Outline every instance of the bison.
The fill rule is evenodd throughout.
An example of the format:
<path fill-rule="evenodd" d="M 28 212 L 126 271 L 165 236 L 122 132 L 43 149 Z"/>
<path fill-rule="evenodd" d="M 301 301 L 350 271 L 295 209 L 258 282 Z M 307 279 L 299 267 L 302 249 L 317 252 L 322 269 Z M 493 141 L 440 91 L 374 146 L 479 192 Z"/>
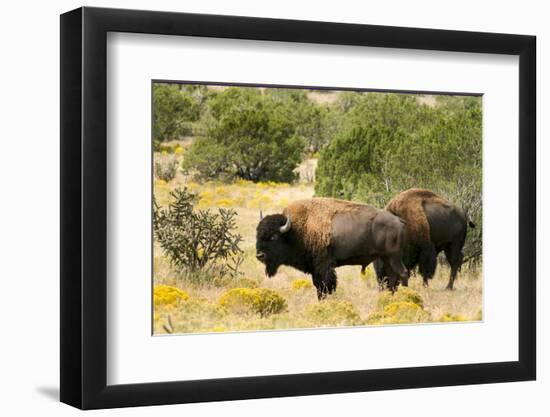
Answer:
<path fill-rule="evenodd" d="M 406 281 L 408 277 L 406 269 L 402 261 L 402 251 L 405 246 L 405 225 L 401 219 L 387 211 L 374 208 L 368 205 L 328 198 L 314 198 L 294 202 L 284 209 L 282 214 L 269 215 L 261 219 L 257 227 L 256 258 L 265 265 L 266 275 L 270 277 L 274 276 L 281 265 L 288 265 L 311 275 L 319 300 L 334 292 L 337 285 L 335 267 L 346 265 L 360 265 L 364 267 L 375 259 L 380 259 L 388 274 L 388 286 L 394 291 L 399 280 Z"/>
<path fill-rule="evenodd" d="M 452 290 L 459 269 L 462 263 L 463 257 L 462 251 L 466 238 L 468 226 L 475 227 L 474 223 L 469 221 L 463 210 L 430 190 L 414 188 L 403 192 L 394 197 L 386 206 L 386 210 L 405 220 L 407 232 L 407 247 L 403 256 L 404 263 L 409 272 L 417 267 L 420 274 L 423 278 L 424 286 L 428 286 L 428 280 L 432 278 L 435 273 L 438 254 L 443 250 L 451 267 L 450 278 L 446 289 Z M 379 284 L 382 286 L 388 273 L 383 263 L 376 261 L 374 266 Z"/>

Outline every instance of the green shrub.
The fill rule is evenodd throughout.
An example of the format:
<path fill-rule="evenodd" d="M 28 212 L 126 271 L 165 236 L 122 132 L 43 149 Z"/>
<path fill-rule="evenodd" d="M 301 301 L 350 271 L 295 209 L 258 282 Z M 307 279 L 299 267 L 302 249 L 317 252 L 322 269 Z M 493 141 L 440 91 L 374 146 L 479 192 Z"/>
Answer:
<path fill-rule="evenodd" d="M 298 127 L 292 119 L 288 118 L 285 109 L 285 102 L 278 101 L 256 89 L 250 88 L 228 88 L 210 98 L 208 116 L 203 119 L 204 133 L 196 138 L 189 150 L 184 155 L 182 168 L 199 179 L 234 179 L 238 178 L 255 182 L 268 180 L 282 182 L 290 182 L 296 178 L 294 170 L 300 162 L 304 148 L 304 140 L 298 131 Z"/>
<path fill-rule="evenodd" d="M 161 142 L 176 139 L 193 133 L 193 123 L 199 119 L 204 102 L 207 95 L 206 87 L 199 86 L 160 83 L 153 84 L 153 136 L 155 140 L 156 150 L 159 149 Z"/>
<path fill-rule="evenodd" d="M 218 304 L 222 307 L 235 314 L 259 314 L 263 316 L 280 313 L 287 310 L 287 304 L 285 299 L 279 294 L 276 291 L 264 288 L 234 288 L 223 294 L 219 300 Z"/>
<path fill-rule="evenodd" d="M 344 300 L 324 300 L 310 305 L 305 308 L 304 313 L 305 317 L 315 326 L 353 326 L 361 323 L 361 318 L 356 308 L 351 302 Z"/>
<path fill-rule="evenodd" d="M 383 124 L 366 127 L 351 126 L 339 133 L 321 153 L 316 172 L 315 194 L 319 196 L 331 196 L 351 200 L 359 198 L 359 189 L 371 190 L 367 202 L 383 207 L 383 201 L 389 197 L 389 192 L 377 186 L 381 180 L 376 173 L 382 163 L 383 157 L 381 147 L 383 142 L 400 142 L 403 137 L 403 130 L 395 129 Z M 378 201 L 374 201 L 376 193 L 380 194 Z"/>

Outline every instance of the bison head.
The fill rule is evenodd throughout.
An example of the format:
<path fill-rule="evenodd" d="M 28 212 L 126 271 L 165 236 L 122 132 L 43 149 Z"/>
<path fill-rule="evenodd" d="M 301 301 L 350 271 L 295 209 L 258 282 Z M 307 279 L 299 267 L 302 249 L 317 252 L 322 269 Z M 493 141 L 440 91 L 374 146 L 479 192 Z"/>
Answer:
<path fill-rule="evenodd" d="M 267 216 L 261 220 L 257 227 L 256 254 L 257 259 L 266 266 L 266 274 L 270 277 L 276 274 L 278 267 L 283 264 L 287 264 L 292 253 L 291 246 L 288 239 L 288 233 L 291 229 L 291 219 L 282 214 L 276 214 Z"/>

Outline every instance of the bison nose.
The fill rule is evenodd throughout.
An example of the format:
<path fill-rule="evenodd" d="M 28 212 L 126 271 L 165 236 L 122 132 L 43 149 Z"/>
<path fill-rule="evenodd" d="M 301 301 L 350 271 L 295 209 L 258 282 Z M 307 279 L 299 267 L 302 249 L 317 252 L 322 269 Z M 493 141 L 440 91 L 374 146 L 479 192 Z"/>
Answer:
<path fill-rule="evenodd" d="M 263 261 L 265 258 L 265 253 L 264 253 L 260 251 L 256 253 L 256 257 L 259 261 Z"/>

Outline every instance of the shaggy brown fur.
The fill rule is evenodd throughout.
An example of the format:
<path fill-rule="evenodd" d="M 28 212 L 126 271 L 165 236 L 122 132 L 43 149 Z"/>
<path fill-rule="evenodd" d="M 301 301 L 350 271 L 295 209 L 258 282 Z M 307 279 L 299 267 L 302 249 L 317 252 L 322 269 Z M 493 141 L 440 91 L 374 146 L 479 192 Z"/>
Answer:
<path fill-rule="evenodd" d="M 351 212 L 365 207 L 364 204 L 329 198 L 315 198 L 304 200 L 298 200 L 291 203 L 283 210 L 283 214 L 291 219 L 293 230 L 296 230 L 298 235 L 302 236 L 304 245 L 309 248 L 312 252 L 320 254 L 324 252 L 329 247 L 331 240 L 331 226 L 333 217 L 339 213 Z"/>
<path fill-rule="evenodd" d="M 417 267 L 425 286 L 435 273 L 438 254 L 443 250 L 451 268 L 448 289 L 453 289 L 453 284 L 462 262 L 463 256 L 462 250 L 466 239 L 468 224 L 471 228 L 475 226 L 467 217 L 463 211 L 442 197 L 429 190 L 414 188 L 401 193 L 391 200 L 386 208 L 389 212 L 402 218 L 408 223 L 406 227 L 408 243 L 403 259 L 405 266 L 411 271 Z M 374 264 L 379 282 L 383 282 L 386 273 L 382 264 L 376 260 Z M 434 206 L 439 207 L 440 212 L 439 217 L 430 217 L 429 223 L 428 216 L 433 216 L 433 211 L 430 213 Z M 438 236 L 437 241 L 432 241 L 434 236 Z M 430 230 L 430 221 L 434 228 L 434 230 Z"/>
<path fill-rule="evenodd" d="M 316 198 L 296 201 L 288 205 L 281 214 L 268 215 L 257 225 L 256 258 L 265 265 L 267 276 L 275 276 L 280 265 L 287 265 L 310 274 L 317 291 L 318 298 L 322 299 L 336 290 L 337 284 L 336 267 L 346 265 L 358 265 L 365 266 L 380 258 L 387 275 L 389 288 L 394 291 L 399 280 L 405 281 L 409 276 L 403 261 L 403 254 L 406 243 L 406 230 L 402 220 L 388 211 L 377 209 L 368 205 L 329 198 Z"/>
<path fill-rule="evenodd" d="M 386 209 L 393 214 L 398 216 L 405 220 L 408 237 L 412 243 L 421 244 L 430 241 L 430 227 L 424 209 L 424 204 L 429 203 L 438 203 L 446 206 L 450 206 L 449 201 L 429 190 L 418 188 L 412 188 L 401 193 L 396 196 L 387 204 Z"/>

